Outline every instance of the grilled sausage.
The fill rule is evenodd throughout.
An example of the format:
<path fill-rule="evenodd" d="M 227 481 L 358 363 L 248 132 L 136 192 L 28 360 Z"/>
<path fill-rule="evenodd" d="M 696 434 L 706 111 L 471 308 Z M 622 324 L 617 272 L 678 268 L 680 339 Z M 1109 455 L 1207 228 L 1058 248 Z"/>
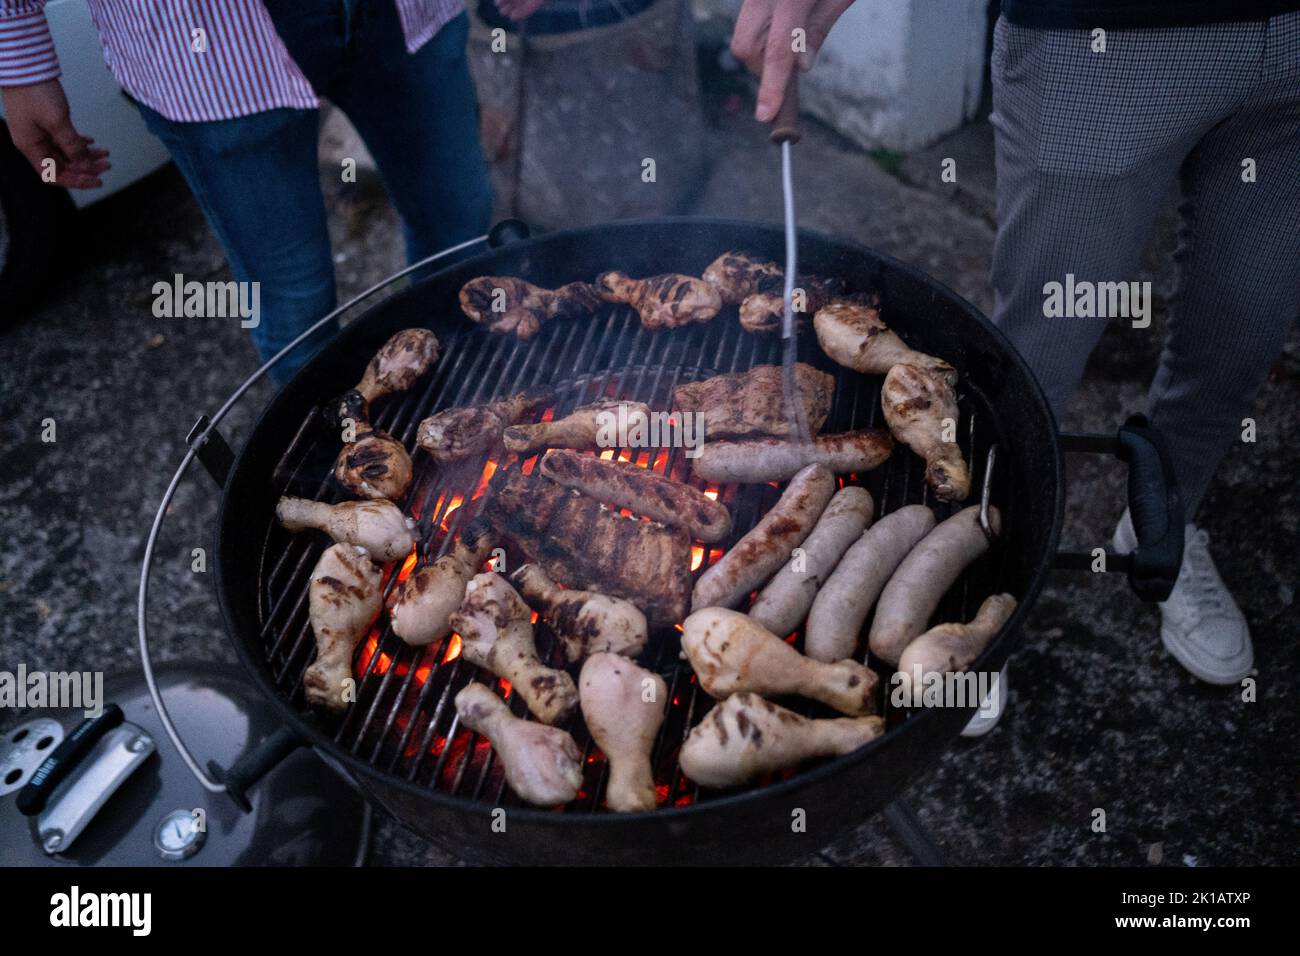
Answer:
<path fill-rule="evenodd" d="M 576 489 L 589 496 L 672 526 L 685 528 L 694 538 L 711 543 L 724 539 L 731 531 L 731 517 L 726 507 L 697 489 L 633 464 L 583 455 L 567 450 L 550 450 L 540 461 L 540 471 L 542 475 L 562 485 Z"/>
<path fill-rule="evenodd" d="M 942 597 L 967 567 L 987 550 L 989 541 L 979 523 L 979 506 L 970 506 L 940 523 L 910 553 L 890 579 L 881 596 L 871 628 L 869 642 L 872 653 L 891 664 L 896 664 L 907 645 L 925 630 Z M 989 508 L 989 523 L 996 534 L 1000 526 L 1000 515 L 994 507 Z"/>
<path fill-rule="evenodd" d="M 788 442 L 773 437 L 741 441 L 710 441 L 704 443 L 693 465 L 694 477 L 717 483 L 756 483 L 787 480 L 809 464 L 822 464 L 836 474 L 868 471 L 883 463 L 891 453 L 894 441 L 885 429 L 870 429 L 816 437 L 809 443 Z"/>
<path fill-rule="evenodd" d="M 880 519 L 849 547 L 832 573 L 818 592 L 809 612 L 805 629 L 805 653 L 812 658 L 827 662 L 854 657 L 860 633 L 867 615 L 893 572 L 920 540 L 935 527 L 934 512 L 922 505 L 911 505 L 893 512 Z"/>
<path fill-rule="evenodd" d="M 835 478 L 824 466 L 814 464 L 806 467 L 796 474 L 774 507 L 716 563 L 705 571 L 696 583 L 692 596 L 692 610 L 713 606 L 734 607 L 785 563 L 793 549 L 807 538 L 835 490 Z"/>
<path fill-rule="evenodd" d="M 768 630 L 778 635 L 788 635 L 802 623 L 822 583 L 831 573 L 848 547 L 859 538 L 872 518 L 874 505 L 871 495 L 864 488 L 849 486 L 840 490 L 831 500 L 811 533 L 788 563 L 773 578 L 759 595 L 749 613 L 752 618 Z"/>

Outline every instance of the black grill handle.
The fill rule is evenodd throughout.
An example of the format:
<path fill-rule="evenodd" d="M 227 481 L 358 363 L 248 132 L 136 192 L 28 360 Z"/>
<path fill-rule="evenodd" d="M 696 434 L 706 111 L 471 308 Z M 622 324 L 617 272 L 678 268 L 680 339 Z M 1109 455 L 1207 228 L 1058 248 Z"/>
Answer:
<path fill-rule="evenodd" d="M 49 755 L 18 794 L 15 805 L 21 814 L 29 816 L 36 815 L 45 807 L 51 794 L 106 733 L 124 722 L 124 714 L 117 704 L 109 703 L 98 716 L 86 719 L 62 740 L 58 747 Z"/>
<path fill-rule="evenodd" d="M 532 235 L 529 226 L 521 220 L 513 218 L 506 218 L 495 224 L 488 233 L 488 244 L 490 248 L 495 250 L 512 243 L 528 239 Z"/>
<path fill-rule="evenodd" d="M 1129 466 L 1127 489 L 1129 509 L 1138 544 L 1132 555 L 1107 554 L 1106 571 L 1127 571 L 1130 588 L 1145 601 L 1162 601 L 1167 599 L 1175 584 L 1181 565 L 1184 546 L 1184 509 L 1178 484 L 1162 433 L 1143 416 L 1135 415 L 1128 419 L 1114 436 L 1061 434 L 1062 448 L 1068 452 L 1114 455 Z M 1074 569 L 1091 569 L 1094 560 L 1092 554 L 1063 551 L 1056 556 L 1056 567 Z"/>
<path fill-rule="evenodd" d="M 1142 416 L 1138 415 L 1130 418 L 1118 432 L 1118 456 L 1128 464 L 1128 495 L 1130 511 L 1138 543 L 1129 572 L 1130 587 L 1145 601 L 1162 601 L 1167 599 L 1176 582 L 1181 566 L 1184 549 L 1184 510 L 1180 491 L 1163 435 Z"/>
<path fill-rule="evenodd" d="M 225 794 L 245 813 L 252 811 L 252 806 L 247 794 L 262 778 L 305 742 L 301 735 L 288 725 L 283 725 L 243 755 L 228 769 L 224 769 L 211 760 L 208 765 L 209 773 L 225 785 Z"/>

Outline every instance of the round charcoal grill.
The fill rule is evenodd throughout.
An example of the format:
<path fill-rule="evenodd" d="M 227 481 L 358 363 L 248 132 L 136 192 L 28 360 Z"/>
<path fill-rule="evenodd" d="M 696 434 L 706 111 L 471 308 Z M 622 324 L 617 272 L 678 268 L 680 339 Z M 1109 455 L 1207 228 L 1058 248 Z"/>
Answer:
<path fill-rule="evenodd" d="M 494 476 L 537 463 L 501 453 L 439 468 L 413 443 L 419 421 L 435 412 L 547 387 L 555 393 L 551 416 L 601 398 L 636 399 L 667 411 L 674 385 L 781 360 L 781 341 L 742 331 L 733 305 L 709 323 L 651 332 L 627 306 L 607 305 L 592 319 L 554 321 L 529 341 L 490 332 L 462 316 L 456 296 L 464 282 L 481 275 L 515 275 L 549 288 L 616 268 L 638 277 L 673 271 L 697 275 L 721 252 L 735 248 L 778 260 L 784 248 L 780 229 L 726 220 L 664 219 L 617 223 L 533 237 L 502 227 L 459 260 L 389 295 L 364 309 L 267 407 L 233 463 L 212 423 L 201 419 L 182 470 L 197 455 L 223 483 L 216 563 L 219 599 L 235 649 L 252 678 L 276 702 L 285 720 L 282 729 L 228 770 L 194 771 L 239 802 L 266 769 L 298 745 L 312 745 L 403 823 L 465 859 L 519 862 L 742 862 L 782 860 L 809 852 L 881 809 L 956 736 L 974 707 L 900 710 L 889 705 L 889 666 L 863 656 L 882 676 L 878 712 L 886 716 L 887 734 L 851 755 L 812 763 L 734 792 L 700 788 L 684 777 L 676 761 L 681 742 L 713 705 L 681 658 L 677 629 L 656 630 L 638 662 L 662 675 L 669 688 L 668 711 L 652 754 L 660 807 L 648 813 L 614 814 L 602 807 L 608 766 L 576 713 L 565 725 L 584 753 L 584 784 L 576 801 L 556 811 L 533 808 L 515 798 L 487 741 L 459 726 L 452 699 L 472 679 L 497 687 L 518 716 L 532 719 L 508 685 L 462 659 L 455 636 L 425 648 L 408 648 L 381 619 L 353 657 L 358 698 L 342 717 L 327 718 L 306 708 L 301 680 L 316 651 L 307 612 L 308 577 L 329 539 L 315 532 L 290 535 L 275 522 L 274 506 L 283 493 L 333 502 L 347 497 L 330 476 L 341 442 L 320 411 L 326 402 L 355 383 L 372 355 L 395 331 L 414 326 L 431 328 L 441 341 L 441 361 L 413 389 L 377 402 L 373 421 L 412 450 L 416 476 L 401 507 L 418 521 L 418 555 L 387 568 L 386 595 L 409 570 L 447 553 L 457 532 L 488 502 Z M 1137 419 L 1110 436 L 1060 436 L 1039 388 L 1013 349 L 974 307 L 914 268 L 853 244 L 805 232 L 800 238 L 800 271 L 844 278 L 849 291 L 879 293 L 884 320 L 912 346 L 946 359 L 959 370 L 959 443 L 973 470 L 972 501 L 956 506 L 935 501 L 923 479 L 923 462 L 902 445 L 874 472 L 846 477 L 871 491 L 878 517 L 906 504 L 928 504 L 941 519 L 981 496 L 1002 511 L 1003 525 L 991 548 L 944 596 L 936 620 L 969 620 L 987 595 L 1006 590 L 1020 601 L 1016 612 L 971 669 L 991 673 L 1002 667 L 1050 567 L 1086 567 L 1092 556 L 1057 552 L 1064 502 L 1062 451 L 1113 453 L 1130 463 L 1129 494 L 1141 545 L 1130 560 L 1111 556 L 1109 570 L 1127 570 L 1135 591 L 1151 600 L 1168 595 L 1181 555 L 1181 507 L 1159 436 Z M 780 495 L 771 485 L 707 486 L 693 479 L 683 448 L 647 448 L 604 451 L 717 494 L 734 516 L 730 540 L 692 553 L 696 576 L 757 521 Z M 799 359 L 836 376 L 835 400 L 823 433 L 882 425 L 879 376 L 862 376 L 829 362 L 809 330 L 798 342 Z M 564 666 L 555 636 L 540 620 L 535 628 L 539 654 L 549 666 Z M 144 619 L 151 541 L 142 582 L 141 636 L 146 656 Z M 835 716 L 818 705 L 782 701 L 810 716 Z M 804 810 L 807 833 L 794 833 L 793 811 Z M 507 570 L 524 559 L 507 545 Z"/>

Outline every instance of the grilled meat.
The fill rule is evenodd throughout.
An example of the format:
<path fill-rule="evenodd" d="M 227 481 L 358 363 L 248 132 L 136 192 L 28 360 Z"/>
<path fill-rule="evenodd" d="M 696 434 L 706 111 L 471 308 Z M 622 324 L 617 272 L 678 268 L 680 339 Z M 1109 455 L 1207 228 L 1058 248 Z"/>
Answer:
<path fill-rule="evenodd" d="M 636 416 L 643 416 L 648 420 L 651 413 L 648 406 L 639 402 L 613 401 L 600 401 L 576 408 L 569 415 L 554 421 L 523 425 L 514 425 L 503 430 L 503 443 L 506 449 L 525 457 L 546 448 L 565 448 L 588 449 L 599 447 L 615 447 L 619 421 L 625 422 Z"/>
<path fill-rule="evenodd" d="M 356 545 L 335 544 L 323 553 L 313 570 L 309 587 L 309 618 L 316 641 L 317 657 L 304 673 L 303 682 L 307 702 L 334 711 L 345 710 L 352 697 L 345 695 L 346 683 L 352 676 L 352 657 L 356 647 L 369 631 L 382 607 L 382 571 L 371 560 L 366 550 Z"/>
<path fill-rule="evenodd" d="M 392 500 L 400 498 L 409 488 L 413 474 L 411 459 L 403 445 L 381 430 L 364 424 L 358 427 L 355 441 L 344 445 L 336 460 L 334 471 L 335 478 L 347 490 L 359 496 L 373 499 L 386 498 Z"/>
<path fill-rule="evenodd" d="M 664 719 L 667 700 L 667 686 L 661 677 L 638 666 L 628 659 L 610 653 L 597 653 L 587 660 L 579 677 L 581 710 L 593 738 L 609 760 L 610 774 L 606 792 L 607 806 L 615 812 L 649 811 L 655 808 L 657 801 L 651 759 L 655 739 Z"/>
<path fill-rule="evenodd" d="M 882 389 L 882 405 L 885 419 L 895 438 L 907 444 L 926 461 L 925 481 L 935 490 L 936 497 L 945 501 L 963 501 L 969 496 L 971 477 L 956 438 L 958 410 L 952 374 L 938 369 L 896 364 L 887 374 Z"/>
<path fill-rule="evenodd" d="M 369 421 L 369 405 L 385 396 L 411 388 L 420 377 L 437 362 L 439 355 L 439 344 L 435 335 L 426 329 L 412 328 L 395 333 L 378 351 L 368 365 L 359 384 L 330 404 L 334 422 L 341 425 L 345 418 L 351 418 L 354 422 Z"/>
<path fill-rule="evenodd" d="M 744 252 L 730 251 L 718 257 L 704 270 L 703 278 L 717 289 L 724 303 L 739 305 L 749 296 L 760 291 L 780 291 L 783 283 L 783 270 L 774 262 L 762 262 Z"/>
<path fill-rule="evenodd" d="M 679 327 L 694 322 L 703 322 L 712 319 L 720 310 L 722 301 L 718 290 L 705 280 L 695 277 L 676 274 L 666 274 L 644 279 L 632 279 L 620 271 L 603 272 L 596 280 L 596 287 L 605 301 L 630 304 L 639 314 L 643 325 L 651 329 Z"/>
<path fill-rule="evenodd" d="M 409 390 L 423 374 L 437 362 L 439 354 L 439 343 L 433 332 L 420 328 L 412 328 L 398 332 L 388 340 L 373 357 L 356 389 L 369 404 L 392 393 Z"/>
<path fill-rule="evenodd" d="M 582 282 L 570 283 L 553 290 L 539 287 L 519 278 L 486 276 L 470 280 L 460 290 L 459 299 L 463 312 L 475 322 L 486 325 L 493 332 L 512 333 L 523 339 L 532 338 L 545 322 L 555 319 L 574 318 L 593 314 L 599 308 L 601 300 L 592 284 Z"/>
<path fill-rule="evenodd" d="M 466 586 L 465 600 L 450 621 L 452 628 L 460 634 L 465 659 L 509 681 L 534 715 L 545 724 L 558 724 L 576 708 L 578 701 L 577 689 L 571 677 L 563 671 L 546 667 L 537 656 L 529 608 L 505 579 L 494 573 L 488 572 L 475 575 Z"/>
<path fill-rule="evenodd" d="M 349 501 L 333 505 L 301 498 L 287 496 L 280 498 L 276 508 L 277 518 L 288 531 L 297 531 L 309 528 L 322 529 L 337 542 L 362 546 L 376 561 L 385 562 L 404 557 L 411 552 L 414 542 L 412 531 L 415 523 L 388 500 Z"/>
<path fill-rule="evenodd" d="M 695 612 L 686 619 L 682 636 L 682 646 L 697 676 L 701 688 L 719 700 L 736 693 L 749 691 L 769 696 L 798 695 L 819 701 L 849 716 L 858 716 L 872 712 L 878 677 L 873 671 L 852 659 L 829 664 L 806 657 L 743 613 L 718 607 L 710 607 Z"/>
<path fill-rule="evenodd" d="M 911 641 L 902 652 L 898 664 L 898 681 L 904 700 L 918 705 L 925 688 L 933 678 L 947 672 L 964 671 L 969 667 L 1008 620 L 1017 606 L 1015 598 L 1009 593 L 990 595 L 981 605 L 974 619 L 967 623 L 944 623 L 932 628 Z"/>
<path fill-rule="evenodd" d="M 743 785 L 762 775 L 792 767 L 810 758 L 850 753 L 884 733 L 884 721 L 879 716 L 827 719 L 810 719 L 773 703 L 753 693 L 738 693 L 721 702 L 691 731 L 681 748 L 680 763 L 685 776 L 701 786 L 721 788 Z"/>
<path fill-rule="evenodd" d="M 760 290 L 746 297 L 739 307 L 739 319 L 742 327 L 753 334 L 762 334 L 782 332 L 784 305 L 784 285 L 779 285 L 775 290 Z M 798 275 L 795 285 L 796 291 L 793 306 L 796 320 L 819 311 L 843 293 L 843 283 L 837 279 L 824 279 L 814 276 Z M 800 289 L 803 294 L 801 298 L 798 293 Z"/>
<path fill-rule="evenodd" d="M 632 518 L 624 518 L 603 506 L 599 501 L 563 487 L 539 475 L 525 475 L 513 467 L 494 480 L 494 494 L 485 512 L 497 533 L 511 539 L 555 581 L 568 587 L 594 591 L 628 600 L 642 610 L 653 627 L 680 622 L 685 617 L 690 591 L 690 539 L 686 532 Z"/>
<path fill-rule="evenodd" d="M 942 360 L 912 349 L 881 320 L 877 301 L 856 301 L 840 299 L 820 307 L 814 317 L 814 328 L 817 339 L 825 353 L 838 364 L 865 374 L 886 374 L 894 365 L 904 364 L 933 369 L 940 373 L 956 375 L 951 366 Z"/>
<path fill-rule="evenodd" d="M 688 531 L 694 538 L 711 543 L 723 540 L 731 531 L 731 516 L 724 504 L 708 497 L 697 489 L 630 463 L 577 454 L 567 450 L 553 450 L 546 453 L 539 465 L 540 473 L 549 479 L 615 506 Z"/>
<path fill-rule="evenodd" d="M 398 585 L 390 616 L 393 632 L 410 646 L 426 645 L 445 637 L 451 630 L 450 617 L 461 605 L 465 595 L 466 584 L 483 564 L 491 548 L 487 523 L 476 517 L 464 530 L 455 544 L 452 552 L 421 568 Z"/>
<path fill-rule="evenodd" d="M 705 269 L 704 278 L 717 289 L 725 303 L 739 305 L 740 325 L 752 333 L 761 334 L 781 331 L 784 303 L 784 271 L 777 263 L 760 261 L 746 253 L 731 251 L 720 256 Z M 796 277 L 795 288 L 803 292 L 802 298 L 796 298 L 794 305 L 797 315 L 815 313 L 844 292 L 842 280 L 801 274 Z"/>
<path fill-rule="evenodd" d="M 712 441 L 704 444 L 692 467 L 692 473 L 696 478 L 721 484 L 786 481 L 809 464 L 820 464 L 837 474 L 866 472 L 882 464 L 892 452 L 893 439 L 885 429 L 868 429 L 816 437 L 808 444 L 776 438 L 760 438 L 738 441 Z"/>
<path fill-rule="evenodd" d="M 720 375 L 700 381 L 677 386 L 672 392 L 672 409 L 704 415 L 706 441 L 718 438 L 748 438 L 761 436 L 794 437 L 798 432 L 793 410 L 783 395 L 782 367 L 774 365 L 758 365 L 746 372 Z M 834 389 L 834 377 L 803 363 L 797 363 L 795 370 L 796 385 L 811 436 L 815 435 L 823 425 L 830 411 Z"/>
<path fill-rule="evenodd" d="M 522 392 L 510 398 L 486 405 L 451 408 L 424 419 L 420 424 L 417 433 L 417 444 L 428 451 L 435 462 L 442 464 L 465 460 L 491 451 L 501 444 L 503 432 L 507 427 L 535 414 L 554 400 L 550 393 L 532 396 Z"/>
<path fill-rule="evenodd" d="M 526 802 L 545 807 L 568 803 L 576 797 L 582 782 L 581 754 L 570 734 L 557 728 L 520 719 L 513 715 L 504 701 L 482 684 L 473 681 L 459 692 L 454 701 L 462 725 L 488 739 L 505 769 L 506 781 L 514 792 Z"/>
<path fill-rule="evenodd" d="M 524 564 L 510 576 L 510 581 L 530 605 L 540 611 L 560 640 L 567 659 L 573 663 L 593 653 L 610 652 L 631 657 L 640 652 L 648 639 L 647 623 L 644 614 L 629 601 L 590 591 L 558 587 L 537 564 Z"/>
<path fill-rule="evenodd" d="M 811 532 L 835 492 L 836 480 L 829 470 L 815 464 L 804 467 L 788 484 L 777 503 L 720 559 L 708 568 L 696 581 L 692 595 L 692 610 L 713 606 L 735 607 L 776 572 Z"/>

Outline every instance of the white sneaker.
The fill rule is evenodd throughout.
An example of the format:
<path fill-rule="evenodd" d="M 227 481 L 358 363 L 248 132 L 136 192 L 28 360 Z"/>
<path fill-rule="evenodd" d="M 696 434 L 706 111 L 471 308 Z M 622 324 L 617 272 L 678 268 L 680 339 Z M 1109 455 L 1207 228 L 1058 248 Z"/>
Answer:
<path fill-rule="evenodd" d="M 961 732 L 960 736 L 967 738 L 978 738 L 988 733 L 996 726 L 1005 710 L 1007 702 L 1007 664 L 1004 664 L 992 688 L 975 714 Z"/>
<path fill-rule="evenodd" d="M 1203 681 L 1218 685 L 1237 684 L 1254 670 L 1253 649 L 1246 620 L 1221 578 L 1208 551 L 1209 533 L 1189 523 L 1185 529 L 1185 549 L 1178 578 L 1170 597 L 1159 605 L 1162 617 L 1161 640 L 1167 651 L 1192 674 Z M 1118 554 L 1131 553 L 1136 547 L 1136 538 L 1129 513 L 1125 511 L 1114 534 L 1113 545 Z"/>

